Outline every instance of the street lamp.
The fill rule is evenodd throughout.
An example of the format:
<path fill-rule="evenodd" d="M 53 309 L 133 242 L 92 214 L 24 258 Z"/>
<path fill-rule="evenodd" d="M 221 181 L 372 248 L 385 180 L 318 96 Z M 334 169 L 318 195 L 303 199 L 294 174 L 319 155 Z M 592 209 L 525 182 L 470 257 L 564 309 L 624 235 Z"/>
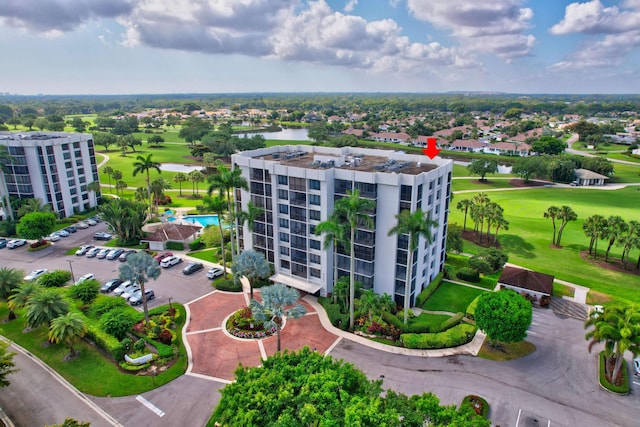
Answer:
<path fill-rule="evenodd" d="M 75 279 L 72 267 L 72 262 L 71 260 L 67 260 L 69 264 L 70 270 L 72 276 L 72 280 L 75 285 Z"/>

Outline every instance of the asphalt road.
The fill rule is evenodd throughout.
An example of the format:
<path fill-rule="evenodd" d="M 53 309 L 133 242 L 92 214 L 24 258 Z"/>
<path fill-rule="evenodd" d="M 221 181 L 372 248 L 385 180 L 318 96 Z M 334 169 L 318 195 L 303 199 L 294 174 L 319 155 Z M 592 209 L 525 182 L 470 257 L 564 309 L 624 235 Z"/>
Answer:
<path fill-rule="evenodd" d="M 466 394 L 477 394 L 487 399 L 491 407 L 490 417 L 495 426 L 636 426 L 640 417 L 640 396 L 634 393 L 629 396 L 617 396 L 600 389 L 597 382 L 597 348 L 589 355 L 581 321 L 559 317 L 550 310 L 536 309 L 528 340 L 536 345 L 537 351 L 523 359 L 499 363 L 469 356 L 458 356 L 442 358 L 422 358 L 385 353 L 343 339 L 331 352 L 332 356 L 353 363 L 372 379 L 383 378 L 384 387 L 408 394 L 435 392 L 444 404 L 458 404 Z M 66 416 L 91 421 L 91 426 L 118 425 L 142 427 L 151 426 L 197 426 L 205 424 L 220 398 L 218 391 L 225 384 L 191 375 L 185 375 L 162 387 L 139 396 L 104 398 L 86 396 L 63 385 L 44 367 L 37 365 L 29 356 L 19 355 L 15 357 L 20 371 L 10 376 L 11 385 L 0 392 L 0 406 L 21 426 L 38 426 L 62 421 Z M 66 249 L 88 243 L 97 244 L 91 238 L 92 233 L 105 229 L 103 224 L 74 234 L 56 243 L 55 247 L 32 253 L 27 252 L 25 247 L 12 250 L 0 249 L 0 266 L 11 266 L 28 272 L 36 268 L 67 269 L 71 266 L 76 277 L 92 272 L 101 283 L 118 276 L 119 261 L 98 260 L 65 255 Z M 206 269 L 191 276 L 181 274 L 184 263 L 169 269 L 164 269 L 159 279 L 148 284 L 157 294 L 151 306 L 163 304 L 169 300 L 186 303 L 211 291 L 210 283 L 205 276 Z"/>

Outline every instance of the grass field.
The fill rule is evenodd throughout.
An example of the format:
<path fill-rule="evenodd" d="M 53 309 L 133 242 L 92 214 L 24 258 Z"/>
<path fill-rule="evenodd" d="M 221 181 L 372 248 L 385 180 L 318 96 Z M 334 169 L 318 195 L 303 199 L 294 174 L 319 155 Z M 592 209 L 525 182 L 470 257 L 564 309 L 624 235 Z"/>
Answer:
<path fill-rule="evenodd" d="M 439 288 L 431 295 L 422 308 L 426 310 L 439 311 L 446 311 L 455 313 L 460 312 L 465 312 L 468 305 L 479 295 L 486 292 L 482 290 L 457 284 L 444 280 Z"/>
<path fill-rule="evenodd" d="M 582 223 L 589 215 L 600 214 L 607 217 L 613 214 L 619 215 L 627 221 L 639 220 L 640 192 L 634 187 L 617 190 L 564 189 L 552 188 L 517 191 L 491 192 L 488 196 L 504 208 L 505 218 L 510 222 L 509 231 L 502 231 L 499 237 L 500 244 L 509 253 L 509 261 L 545 273 L 554 275 L 559 279 L 579 284 L 609 295 L 614 298 L 636 302 L 640 301 L 640 278 L 633 275 L 613 272 L 590 265 L 580 257 L 580 251 L 588 248 L 589 241 L 582 230 Z M 558 206 L 568 205 L 578 214 L 578 220 L 570 223 L 566 226 L 561 242 L 563 249 L 551 249 L 552 225 L 550 220 L 543 217 L 543 213 L 552 205 Z M 450 222 L 463 224 L 463 213 L 456 209 L 451 209 Z M 456 195 L 455 201 L 473 197 L 474 192 Z M 614 246 L 611 251 L 611 257 L 620 257 L 620 248 Z M 472 252 L 473 247 L 465 241 L 465 251 Z M 631 252 L 631 259 L 638 256 L 638 250 Z M 467 226 L 474 227 L 468 218 Z M 600 241 L 600 252 L 605 243 Z"/>
<path fill-rule="evenodd" d="M 469 179 L 452 179 L 452 192 L 460 191 L 471 190 L 482 191 L 492 189 L 515 188 L 508 182 L 513 178 L 505 178 L 501 175 L 497 178 L 487 178 L 487 182 L 479 182 L 477 178 Z"/>

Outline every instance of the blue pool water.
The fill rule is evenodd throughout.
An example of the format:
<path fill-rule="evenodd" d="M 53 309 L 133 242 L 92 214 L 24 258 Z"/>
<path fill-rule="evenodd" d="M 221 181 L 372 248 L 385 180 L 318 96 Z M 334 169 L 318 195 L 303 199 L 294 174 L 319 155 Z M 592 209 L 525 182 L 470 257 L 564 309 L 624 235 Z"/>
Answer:
<path fill-rule="evenodd" d="M 219 226 L 218 215 L 190 215 L 183 217 L 184 221 L 192 223 L 197 223 L 203 226 L 212 225 Z"/>

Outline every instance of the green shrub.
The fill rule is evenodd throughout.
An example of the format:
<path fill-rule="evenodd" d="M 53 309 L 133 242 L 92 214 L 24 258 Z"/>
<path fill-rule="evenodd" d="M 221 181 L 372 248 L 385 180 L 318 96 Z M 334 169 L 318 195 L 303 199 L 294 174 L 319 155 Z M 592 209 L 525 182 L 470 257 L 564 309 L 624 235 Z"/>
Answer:
<path fill-rule="evenodd" d="M 466 310 L 465 316 L 470 320 L 474 320 L 474 317 L 477 305 L 481 295 L 478 295 L 468 306 Z"/>
<path fill-rule="evenodd" d="M 135 342 L 133 346 L 134 350 L 138 352 L 142 352 L 144 351 L 146 347 L 146 343 L 145 339 L 141 338 Z"/>
<path fill-rule="evenodd" d="M 383 312 L 382 315 L 382 319 L 387 323 L 394 326 L 404 333 L 410 332 L 409 327 L 409 325 L 404 324 L 404 322 L 395 315 L 391 313 L 387 312 Z"/>
<path fill-rule="evenodd" d="M 205 248 L 205 244 L 201 242 L 200 238 L 198 238 L 193 241 L 189 243 L 189 248 L 191 251 L 195 251 L 200 250 Z"/>
<path fill-rule="evenodd" d="M 443 278 L 443 274 L 441 271 L 430 283 L 418 296 L 416 300 L 416 307 L 422 307 L 426 302 L 431 295 L 437 290 L 440 285 Z"/>
<path fill-rule="evenodd" d="M 105 296 L 100 295 L 92 305 L 90 311 L 92 316 L 99 319 L 102 315 L 116 308 L 122 307 L 126 307 L 126 301 L 122 298 L 117 298 L 111 297 L 104 295 Z"/>
<path fill-rule="evenodd" d="M 79 284 L 69 288 L 69 295 L 73 298 L 82 301 L 83 304 L 91 304 L 95 300 L 99 293 L 100 283 L 96 280 L 85 280 Z"/>
<path fill-rule="evenodd" d="M 121 307 L 113 309 L 101 316 L 100 321 L 100 325 L 104 331 L 120 340 L 124 339 L 126 337 L 126 333 L 129 332 L 136 321 L 129 310 L 125 307 Z"/>
<path fill-rule="evenodd" d="M 179 251 L 184 250 L 184 246 L 183 243 L 179 242 L 167 242 L 166 247 L 170 250 L 177 250 Z"/>
<path fill-rule="evenodd" d="M 487 418 L 489 413 L 489 405 L 487 401 L 483 398 L 479 396 L 475 395 L 468 395 L 464 397 L 464 398 L 460 406 L 460 409 L 467 407 L 471 409 L 475 415 L 483 416 L 483 418 Z"/>
<path fill-rule="evenodd" d="M 442 332 L 447 330 L 459 324 L 464 316 L 464 313 L 460 312 L 458 312 L 458 313 L 443 321 L 439 326 L 438 330 L 432 332 Z"/>
<path fill-rule="evenodd" d="M 117 361 L 122 360 L 126 351 L 120 341 L 102 330 L 98 322 L 88 318 L 84 320 L 87 327 L 87 332 L 85 336 L 88 340 L 92 341 L 100 348 L 108 353 Z"/>
<path fill-rule="evenodd" d="M 348 314 L 343 314 L 340 309 L 340 304 L 333 304 L 332 299 L 325 297 L 319 297 L 318 302 L 322 305 L 326 312 L 333 326 L 346 330 L 348 328 L 349 320 Z"/>
<path fill-rule="evenodd" d="M 473 269 L 466 267 L 464 267 L 459 270 L 456 275 L 459 279 L 474 283 L 476 283 L 480 281 L 480 277 L 479 272 Z"/>
<path fill-rule="evenodd" d="M 37 283 L 42 286 L 47 288 L 52 287 L 62 287 L 73 278 L 70 272 L 66 270 L 57 270 L 49 272 L 45 273 L 37 279 Z"/>
<path fill-rule="evenodd" d="M 221 279 L 217 281 L 216 280 L 215 285 L 216 289 L 223 291 L 236 292 L 241 292 L 242 290 L 242 285 L 238 280 L 238 283 L 235 283 L 233 279 Z"/>
<path fill-rule="evenodd" d="M 622 385 L 617 385 L 612 383 L 607 380 L 606 375 L 605 369 L 606 363 L 605 359 L 606 355 L 603 350 L 599 355 L 599 377 L 600 385 L 606 389 L 614 393 L 621 394 L 628 394 L 630 390 L 629 377 L 626 363 L 623 362 L 621 369 L 622 373 Z"/>
<path fill-rule="evenodd" d="M 468 343 L 472 340 L 477 327 L 467 324 L 460 324 L 443 332 L 435 333 L 414 334 L 410 333 L 401 335 L 401 341 L 406 348 L 419 349 L 436 349 L 454 347 Z"/>

